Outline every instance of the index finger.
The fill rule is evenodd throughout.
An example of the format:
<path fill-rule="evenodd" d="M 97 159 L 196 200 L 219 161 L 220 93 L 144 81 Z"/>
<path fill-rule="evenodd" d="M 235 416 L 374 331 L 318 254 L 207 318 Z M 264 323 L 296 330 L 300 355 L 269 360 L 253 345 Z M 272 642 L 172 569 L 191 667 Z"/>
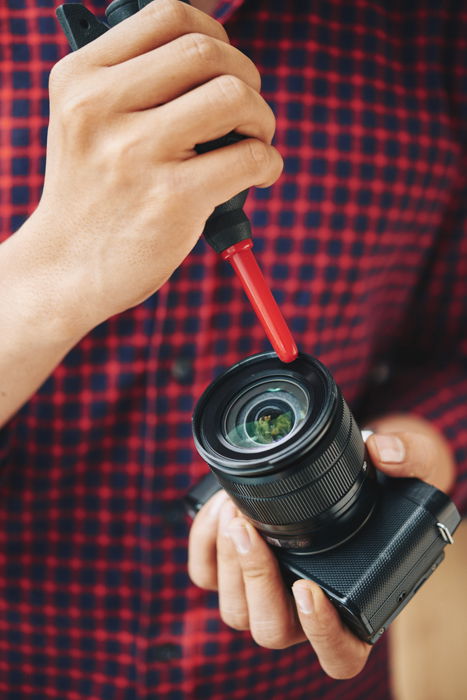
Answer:
<path fill-rule="evenodd" d="M 304 636 L 296 617 L 292 599 L 282 577 L 278 562 L 271 549 L 252 525 L 241 517 L 233 520 L 228 529 L 237 550 L 238 558 L 242 571 L 248 610 L 251 634 L 258 644 L 267 648 L 278 649 L 293 645 L 303 640 Z"/>
<path fill-rule="evenodd" d="M 337 612 L 318 585 L 311 581 L 301 579 L 294 583 L 292 590 L 297 604 L 297 608 L 302 628 L 315 651 L 323 669 L 330 677 L 337 679 L 347 679 L 356 675 L 363 669 L 372 647 L 352 634 L 340 619 Z"/>
<path fill-rule="evenodd" d="M 227 34 L 221 24 L 203 12 L 184 3 L 179 0 L 154 0 L 138 12 L 112 28 L 101 36 L 80 49 L 78 53 L 82 56 L 86 56 L 90 63 L 101 66 L 110 66 L 118 64 L 140 55 L 172 41 L 182 35 L 189 33 L 201 33 L 230 44 Z"/>

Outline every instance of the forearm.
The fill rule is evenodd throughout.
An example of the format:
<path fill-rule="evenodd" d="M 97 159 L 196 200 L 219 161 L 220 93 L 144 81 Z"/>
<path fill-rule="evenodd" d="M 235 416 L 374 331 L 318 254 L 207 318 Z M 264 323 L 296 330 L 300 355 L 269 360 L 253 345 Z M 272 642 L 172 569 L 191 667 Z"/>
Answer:
<path fill-rule="evenodd" d="M 20 231 L 0 246 L 0 426 L 4 425 L 38 389 L 65 355 L 88 330 L 83 318 L 79 324 L 75 312 L 68 314 L 69 292 L 60 280 L 66 276 L 56 274 L 53 262 L 42 248 L 40 227 L 31 218 Z"/>
<path fill-rule="evenodd" d="M 39 206 L 23 228 L 0 248 L 0 424 L 4 423 L 32 394 L 72 346 L 90 329 L 119 313 L 135 306 L 157 291 L 190 252 L 215 207 L 251 186 L 268 186 L 276 180 L 282 170 L 282 159 L 271 143 L 275 126 L 274 114 L 259 93 L 260 76 L 252 61 L 230 44 L 226 32 L 218 22 L 190 6 L 167 1 L 150 4 L 128 20 L 56 64 L 50 76 L 50 113 L 44 186 Z M 234 130 L 248 138 L 211 152 L 199 154 L 194 145 L 208 142 Z"/>

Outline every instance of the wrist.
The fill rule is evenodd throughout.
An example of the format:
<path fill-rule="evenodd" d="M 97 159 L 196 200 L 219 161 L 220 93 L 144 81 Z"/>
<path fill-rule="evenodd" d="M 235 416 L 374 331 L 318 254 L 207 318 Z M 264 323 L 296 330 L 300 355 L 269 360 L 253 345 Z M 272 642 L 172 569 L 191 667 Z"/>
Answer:
<path fill-rule="evenodd" d="M 68 270 L 55 259 L 53 247 L 44 234 L 47 230 L 45 222 L 41 224 L 40 217 L 33 214 L 16 233 L 0 246 L 0 297 L 2 301 L 0 311 L 1 325 L 5 332 L 20 332 L 25 342 L 49 346 L 66 351 L 72 347 L 98 323 L 87 312 L 87 308 L 79 281 L 72 270 Z"/>

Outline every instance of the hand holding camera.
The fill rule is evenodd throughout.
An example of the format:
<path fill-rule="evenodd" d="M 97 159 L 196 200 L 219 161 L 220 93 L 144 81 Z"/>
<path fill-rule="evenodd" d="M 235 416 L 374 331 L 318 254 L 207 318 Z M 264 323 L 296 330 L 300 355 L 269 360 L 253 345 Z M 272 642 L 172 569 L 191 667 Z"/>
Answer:
<path fill-rule="evenodd" d="M 377 421 L 373 427 L 380 433 L 369 438 L 366 452 L 357 427 L 330 374 L 319 362 L 301 355 L 302 364 L 282 365 L 270 355 L 258 355 L 230 368 L 207 389 L 194 412 L 194 431 L 197 447 L 233 499 L 220 492 L 196 516 L 190 536 L 189 570 L 193 581 L 202 587 L 219 590 L 220 612 L 225 622 L 236 629 L 249 629 L 256 642 L 269 648 L 282 648 L 309 639 L 325 671 L 335 678 L 348 678 L 360 672 L 371 648 L 367 641 L 374 642 L 443 559 L 443 550 L 460 517 L 447 495 L 415 478 L 391 478 L 378 486 L 374 468 L 392 477 L 418 477 L 443 490 L 451 488 L 454 472 L 452 457 L 444 438 L 426 422 L 413 416 L 393 416 Z M 191 493 L 202 503 L 202 489 Z M 293 588 L 296 604 L 290 594 L 290 584 L 296 578 Z"/>

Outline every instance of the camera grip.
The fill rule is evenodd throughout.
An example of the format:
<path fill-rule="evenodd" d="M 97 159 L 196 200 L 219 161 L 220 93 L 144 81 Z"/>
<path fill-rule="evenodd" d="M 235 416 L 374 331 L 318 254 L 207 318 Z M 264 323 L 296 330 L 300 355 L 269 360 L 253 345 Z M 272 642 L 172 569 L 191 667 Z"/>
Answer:
<path fill-rule="evenodd" d="M 184 504 L 187 514 L 193 519 L 205 503 L 217 492 L 222 489 L 222 486 L 212 472 L 209 472 L 199 481 L 197 483 L 184 498 Z"/>

